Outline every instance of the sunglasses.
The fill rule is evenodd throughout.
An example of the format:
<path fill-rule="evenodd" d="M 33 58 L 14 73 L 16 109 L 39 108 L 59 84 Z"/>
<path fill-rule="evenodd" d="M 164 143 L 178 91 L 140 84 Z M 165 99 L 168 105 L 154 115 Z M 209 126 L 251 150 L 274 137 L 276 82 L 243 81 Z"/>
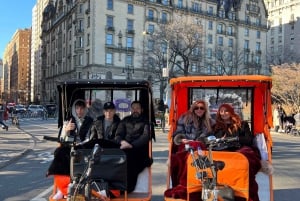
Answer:
<path fill-rule="evenodd" d="M 194 109 L 194 111 L 197 110 L 201 109 L 199 110 L 205 110 L 205 108 L 200 106 L 200 107 L 196 106 Z"/>

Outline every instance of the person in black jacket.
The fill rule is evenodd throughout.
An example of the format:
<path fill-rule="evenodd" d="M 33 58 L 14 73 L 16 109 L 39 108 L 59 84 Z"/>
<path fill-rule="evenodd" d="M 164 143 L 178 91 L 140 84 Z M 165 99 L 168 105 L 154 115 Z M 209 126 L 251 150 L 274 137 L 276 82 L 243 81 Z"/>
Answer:
<path fill-rule="evenodd" d="M 106 102 L 103 107 L 104 114 L 100 116 L 97 117 L 97 118 L 93 123 L 90 130 L 90 141 L 84 145 L 85 147 L 92 148 L 96 143 L 100 145 L 100 147 L 105 148 L 117 148 L 120 146 L 115 142 L 114 137 L 115 139 L 115 133 L 120 122 L 120 118 L 119 117 L 116 113 L 116 109 L 114 103 L 112 102 Z"/>
<path fill-rule="evenodd" d="M 139 101 L 133 101 L 131 104 L 131 115 L 128 116 L 121 120 L 116 132 L 115 141 L 119 144 L 120 148 L 126 153 L 127 159 L 127 179 L 128 177 L 127 186 L 127 191 L 132 192 L 135 188 L 136 183 L 138 175 L 145 167 L 149 167 L 152 163 L 152 159 L 149 158 L 149 148 L 150 132 L 149 123 L 147 119 L 143 116 L 143 112 L 141 104 Z"/>

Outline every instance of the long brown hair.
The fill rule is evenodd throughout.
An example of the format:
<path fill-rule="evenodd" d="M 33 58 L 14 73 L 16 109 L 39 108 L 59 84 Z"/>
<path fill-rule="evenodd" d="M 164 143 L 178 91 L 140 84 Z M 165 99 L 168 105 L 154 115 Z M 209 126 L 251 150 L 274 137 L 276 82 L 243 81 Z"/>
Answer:
<path fill-rule="evenodd" d="M 199 124 L 201 121 L 204 124 L 208 131 L 209 133 L 210 131 L 211 133 L 212 129 L 210 121 L 210 114 L 208 108 L 208 104 L 203 100 L 198 100 L 194 102 L 193 103 L 190 108 L 186 113 L 184 117 L 184 123 L 185 125 L 189 124 L 192 121 L 195 127 L 198 128 L 199 128 L 200 125 Z M 200 120 L 199 118 L 194 112 L 195 108 L 197 108 L 199 103 L 203 104 L 205 111 L 203 115 Z"/>
<path fill-rule="evenodd" d="M 235 113 L 234 109 L 231 105 L 227 104 L 222 104 L 221 106 L 220 104 L 218 111 L 216 115 L 216 119 L 215 130 L 219 130 L 228 131 L 231 135 L 234 131 L 235 132 L 241 127 L 241 123 L 242 121 L 238 114 Z M 232 123 L 228 125 L 221 117 L 220 112 L 221 108 L 225 108 L 228 112 L 230 116 L 230 121 Z"/>

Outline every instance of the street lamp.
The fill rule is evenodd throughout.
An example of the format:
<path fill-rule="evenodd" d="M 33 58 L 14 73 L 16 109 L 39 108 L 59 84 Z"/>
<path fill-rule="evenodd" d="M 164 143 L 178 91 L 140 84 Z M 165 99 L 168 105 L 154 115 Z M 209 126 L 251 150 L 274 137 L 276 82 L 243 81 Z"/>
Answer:
<path fill-rule="evenodd" d="M 166 55 L 167 53 L 166 58 L 167 62 L 166 64 L 166 68 L 163 67 L 162 70 L 162 76 L 168 78 L 169 76 L 169 40 L 163 39 L 167 44 L 167 48 Z"/>

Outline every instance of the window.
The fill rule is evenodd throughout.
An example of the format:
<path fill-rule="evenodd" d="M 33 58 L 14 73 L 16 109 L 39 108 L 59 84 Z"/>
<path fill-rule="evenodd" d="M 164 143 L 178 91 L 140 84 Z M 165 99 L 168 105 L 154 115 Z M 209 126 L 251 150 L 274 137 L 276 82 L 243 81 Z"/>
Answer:
<path fill-rule="evenodd" d="M 86 52 L 86 65 L 89 65 L 90 63 L 90 52 L 88 49 Z"/>
<path fill-rule="evenodd" d="M 209 30 L 213 30 L 213 21 L 208 21 L 208 28 Z"/>
<path fill-rule="evenodd" d="M 163 0 L 161 1 L 163 5 L 169 5 L 169 4 L 168 0 Z"/>
<path fill-rule="evenodd" d="M 245 28 L 244 32 L 244 36 L 249 36 L 249 29 L 247 28 Z"/>
<path fill-rule="evenodd" d="M 233 61 L 233 52 L 232 51 L 228 51 L 228 61 L 231 62 Z"/>
<path fill-rule="evenodd" d="M 250 16 L 245 16 L 245 20 L 246 24 L 250 24 L 251 23 L 250 18 Z"/>
<path fill-rule="evenodd" d="M 261 49 L 261 43 L 260 42 L 256 42 L 256 51 L 260 51 Z"/>
<path fill-rule="evenodd" d="M 111 16 L 107 16 L 106 25 L 108 28 L 112 28 L 113 26 L 113 17 Z"/>
<path fill-rule="evenodd" d="M 162 12 L 162 20 L 161 18 L 162 22 L 163 23 L 167 23 L 168 19 L 168 16 L 166 12 Z"/>
<path fill-rule="evenodd" d="M 256 35 L 257 39 L 260 39 L 261 33 L 260 31 L 257 31 Z"/>
<path fill-rule="evenodd" d="M 113 64 L 113 54 L 111 53 L 106 53 L 106 64 Z"/>
<path fill-rule="evenodd" d="M 208 44 L 212 44 L 213 42 L 212 34 L 208 34 L 208 40 L 207 38 Z"/>
<path fill-rule="evenodd" d="M 134 8 L 132 4 L 128 4 L 128 12 L 127 10 L 128 14 L 133 14 L 134 12 Z"/>
<path fill-rule="evenodd" d="M 113 10 L 113 0 L 107 0 L 107 10 Z"/>
<path fill-rule="evenodd" d="M 219 46 L 223 46 L 223 37 L 218 37 L 218 44 Z"/>
<path fill-rule="evenodd" d="M 126 40 L 126 47 L 129 48 L 133 48 L 133 37 L 127 37 Z"/>
<path fill-rule="evenodd" d="M 87 46 L 91 45 L 90 44 L 90 34 L 88 32 L 87 37 Z"/>
<path fill-rule="evenodd" d="M 219 34 L 223 34 L 224 25 L 222 24 L 218 24 L 217 29 L 217 33 Z"/>
<path fill-rule="evenodd" d="M 217 50 L 217 56 L 216 54 L 217 58 L 217 59 L 221 60 L 223 57 L 223 51 L 221 50 Z"/>
<path fill-rule="evenodd" d="M 227 34 L 231 36 L 233 35 L 233 27 L 232 26 L 228 26 L 227 29 Z"/>
<path fill-rule="evenodd" d="M 148 11 L 148 20 L 149 20 L 153 21 L 154 19 L 154 11 L 150 9 Z"/>
<path fill-rule="evenodd" d="M 106 34 L 106 45 L 113 45 L 113 35 L 111 34 Z"/>
<path fill-rule="evenodd" d="M 154 29 L 155 31 L 154 27 L 156 27 L 152 24 L 148 24 L 148 29 L 147 30 L 149 34 L 150 32 L 150 34 L 154 33 Z"/>
<path fill-rule="evenodd" d="M 249 63 L 249 53 L 247 51 L 244 55 L 244 62 L 245 64 Z"/>
<path fill-rule="evenodd" d="M 178 8 L 182 8 L 183 6 L 183 0 L 178 0 L 177 6 Z"/>
<path fill-rule="evenodd" d="M 255 62 L 256 64 L 260 64 L 261 62 L 261 56 L 260 55 L 256 55 L 255 58 Z"/>
<path fill-rule="evenodd" d="M 213 49 L 209 48 L 207 50 L 207 58 L 211 59 L 212 57 L 212 50 Z"/>
<path fill-rule="evenodd" d="M 211 6 L 209 6 L 208 10 L 208 14 L 211 15 L 213 15 L 213 7 Z"/>
<path fill-rule="evenodd" d="M 192 5 L 192 10 L 195 12 L 200 12 L 201 10 L 201 5 L 199 3 L 193 2 Z"/>
<path fill-rule="evenodd" d="M 149 40 L 147 46 L 149 50 L 153 50 L 154 48 L 154 41 L 153 40 Z"/>
<path fill-rule="evenodd" d="M 134 30 L 134 26 L 133 28 L 134 24 L 134 21 L 130 19 L 128 19 L 127 22 L 127 30 L 130 31 Z"/>
<path fill-rule="evenodd" d="M 234 39 L 230 38 L 228 40 L 228 45 L 229 47 L 233 47 L 233 40 Z"/>
<path fill-rule="evenodd" d="M 197 68 L 197 64 L 196 63 L 192 63 L 191 68 L 191 72 L 197 72 L 198 71 Z"/>
<path fill-rule="evenodd" d="M 133 66 L 133 56 L 131 55 L 126 55 L 126 66 Z"/>
<path fill-rule="evenodd" d="M 200 49 L 198 47 L 194 47 L 196 48 L 193 48 L 192 53 L 193 56 L 197 56 L 200 55 Z"/>
<path fill-rule="evenodd" d="M 244 49 L 249 49 L 249 40 L 245 40 L 244 43 Z"/>

